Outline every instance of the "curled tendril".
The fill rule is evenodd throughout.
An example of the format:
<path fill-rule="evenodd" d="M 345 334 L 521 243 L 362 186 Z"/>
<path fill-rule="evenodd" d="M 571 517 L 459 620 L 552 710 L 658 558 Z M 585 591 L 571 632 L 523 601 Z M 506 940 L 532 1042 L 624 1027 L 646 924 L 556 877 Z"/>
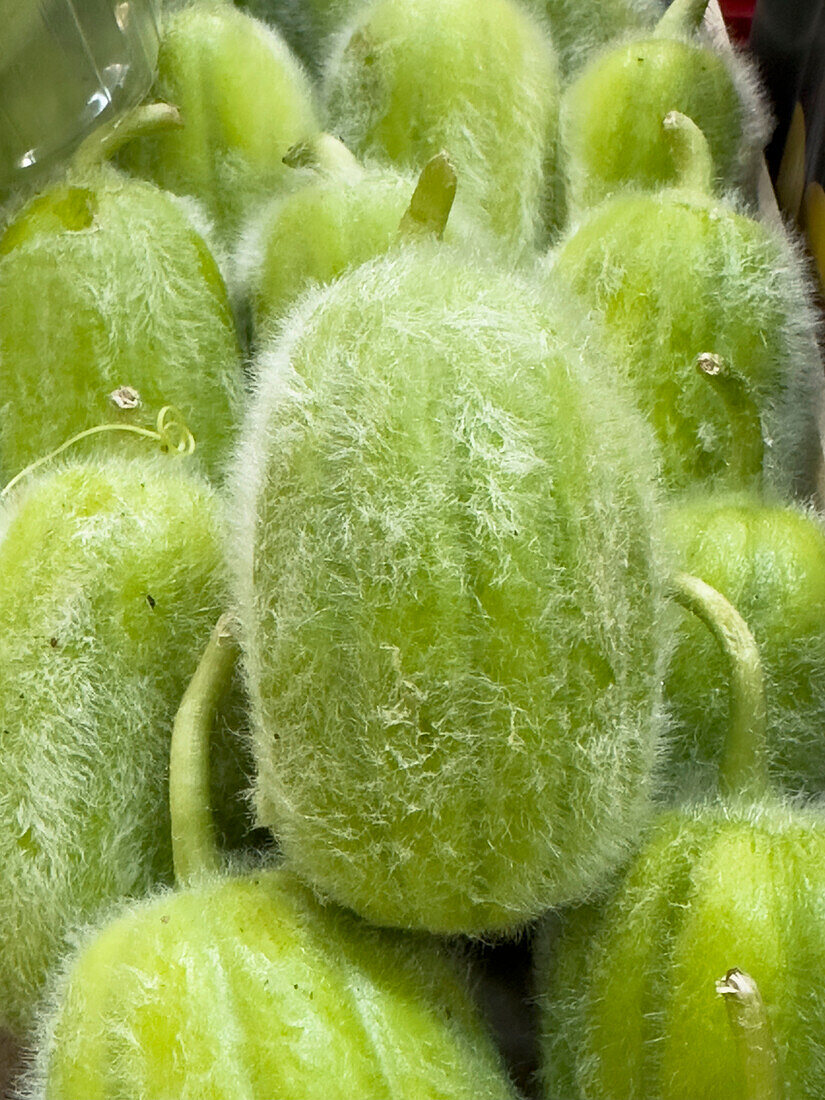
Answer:
<path fill-rule="evenodd" d="M 79 441 L 92 436 L 109 432 L 127 432 L 158 441 L 162 453 L 190 454 L 195 450 L 196 442 L 181 413 L 173 406 L 164 406 L 159 411 L 156 421 L 156 429 L 147 428 L 129 424 L 110 424 L 98 425 L 76 434 L 52 451 L 31 463 L 12 478 L 0 492 L 0 499 L 6 496 L 17 483 L 30 473 L 47 463 Z"/>
<path fill-rule="evenodd" d="M 164 406 L 159 411 L 156 422 L 157 430 L 157 437 L 161 444 L 161 450 L 167 453 L 192 454 L 196 446 L 194 437 L 184 420 L 179 410 L 173 406 Z"/>

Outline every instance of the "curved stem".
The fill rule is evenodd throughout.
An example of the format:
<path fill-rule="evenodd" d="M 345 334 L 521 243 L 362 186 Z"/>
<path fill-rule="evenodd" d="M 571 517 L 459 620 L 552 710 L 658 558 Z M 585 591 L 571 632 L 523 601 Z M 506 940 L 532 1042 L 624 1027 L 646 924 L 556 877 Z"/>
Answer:
<path fill-rule="evenodd" d="M 156 102 L 141 105 L 124 112 L 92 132 L 80 145 L 70 161 L 71 171 L 82 174 L 110 159 L 132 139 L 183 126 L 183 121 L 178 108 L 168 103 Z"/>
<path fill-rule="evenodd" d="M 747 799 L 761 799 L 769 788 L 766 757 L 766 709 L 762 666 L 757 645 L 746 623 L 739 613 L 723 595 L 699 578 L 678 572 L 672 579 L 673 597 L 682 606 L 700 618 L 712 633 L 729 665 L 730 716 L 720 773 L 720 786 L 726 794 Z"/>
<path fill-rule="evenodd" d="M 783 1100 L 784 1094 L 778 1054 L 773 1038 L 765 1006 L 755 981 L 743 971 L 734 968 L 716 982 L 716 992 L 724 998 L 730 1025 L 739 1054 L 745 1096 L 750 1100 Z"/>
<path fill-rule="evenodd" d="M 724 403 L 731 425 L 733 436 L 733 444 L 731 458 L 728 464 L 732 479 L 737 488 L 748 486 L 761 490 L 765 448 L 759 409 L 749 392 L 745 380 L 730 368 L 722 358 L 711 353 L 702 353 L 697 357 L 696 368 L 716 391 Z"/>
<path fill-rule="evenodd" d="M 210 778 L 209 748 L 216 707 L 229 685 L 236 660 L 237 646 L 232 629 L 232 617 L 225 613 L 216 625 L 194 675 L 183 697 L 174 722 L 170 754 L 169 790 L 174 871 L 177 882 L 183 885 L 199 875 L 219 870 L 220 858 L 211 811 L 209 794 Z"/>
<path fill-rule="evenodd" d="M 660 38 L 676 38 L 695 33 L 701 24 L 707 8 L 709 0 L 674 0 L 662 16 L 653 31 L 653 37 Z"/>
<path fill-rule="evenodd" d="M 438 239 L 443 236 L 456 193 L 457 181 L 455 170 L 446 152 L 442 151 L 429 160 L 421 172 L 409 206 L 402 218 L 399 227 L 399 235 L 411 237 L 421 234 L 431 235 Z"/>
<path fill-rule="evenodd" d="M 677 176 L 676 185 L 692 192 L 708 195 L 713 195 L 715 170 L 712 155 L 705 135 L 692 119 L 678 111 L 671 111 L 664 118 L 662 124 L 669 145 Z"/>
<path fill-rule="evenodd" d="M 308 168 L 354 182 L 363 177 L 364 171 L 361 165 L 345 144 L 329 133 L 320 133 L 311 139 L 299 142 L 292 146 L 282 158 L 284 164 L 292 168 Z"/>

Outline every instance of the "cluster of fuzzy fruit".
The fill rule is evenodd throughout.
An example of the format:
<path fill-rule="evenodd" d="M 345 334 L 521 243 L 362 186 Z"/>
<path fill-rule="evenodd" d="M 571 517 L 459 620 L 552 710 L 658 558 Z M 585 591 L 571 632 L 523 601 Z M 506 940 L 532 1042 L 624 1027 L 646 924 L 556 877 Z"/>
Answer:
<path fill-rule="evenodd" d="M 759 220 L 753 179 L 770 123 L 746 60 L 711 45 L 701 0 L 248 0 L 184 0 L 165 8 L 154 99 L 87 138 L 61 175 L 7 201 L 0 235 L 0 607 L 0 1028 L 28 1052 L 14 1094 L 32 1100 L 309 1100 L 313 1097 L 514 1100 L 517 1088 L 468 982 L 475 943 L 519 935 L 535 946 L 533 987 L 541 1015 L 533 1079 L 519 1085 L 544 1100 L 673 1100 L 726 1095 L 737 1080 L 743 1100 L 819 1100 L 825 1044 L 825 821 L 815 807 L 825 768 L 825 528 L 815 509 L 824 378 L 802 252 L 780 225 Z"/>

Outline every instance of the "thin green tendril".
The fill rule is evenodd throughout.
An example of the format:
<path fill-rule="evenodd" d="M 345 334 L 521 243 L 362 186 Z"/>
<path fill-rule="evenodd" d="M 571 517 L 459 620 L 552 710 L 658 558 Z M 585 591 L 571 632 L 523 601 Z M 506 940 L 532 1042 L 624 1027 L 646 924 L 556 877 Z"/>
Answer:
<path fill-rule="evenodd" d="M 147 428 L 128 424 L 114 424 L 98 425 L 78 433 L 67 440 L 56 449 L 36 460 L 14 476 L 0 492 L 0 498 L 5 497 L 18 482 L 35 470 L 53 459 L 79 441 L 92 436 L 108 432 L 126 432 L 157 440 L 163 453 L 192 454 L 196 445 L 194 437 L 177 409 L 172 406 L 164 406 L 159 411 L 156 421 L 156 429 Z"/>

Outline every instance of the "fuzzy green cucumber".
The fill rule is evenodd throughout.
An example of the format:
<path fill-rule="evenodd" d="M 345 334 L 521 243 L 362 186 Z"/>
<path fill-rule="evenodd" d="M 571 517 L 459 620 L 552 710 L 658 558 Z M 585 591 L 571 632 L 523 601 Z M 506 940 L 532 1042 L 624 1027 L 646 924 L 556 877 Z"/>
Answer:
<path fill-rule="evenodd" d="M 153 96 L 173 103 L 180 109 L 185 125 L 178 131 L 147 136 L 121 151 L 119 165 L 177 194 L 194 196 L 204 206 L 222 242 L 226 245 L 255 205 L 282 185 L 287 170 L 281 159 L 294 143 L 311 137 L 319 128 L 309 78 L 278 32 L 236 8 L 227 0 L 191 0 L 170 6 L 164 15 Z"/>
<path fill-rule="evenodd" d="M 647 812 L 648 780 L 658 734 L 663 629 L 652 454 L 647 433 L 566 299 L 541 302 L 528 282 L 436 243 L 422 242 L 365 264 L 303 300 L 278 341 L 263 348 L 258 361 L 259 389 L 234 476 L 236 588 L 253 713 L 259 818 L 276 833 L 289 863 L 316 888 L 379 923 L 471 933 L 513 930 L 551 905 L 585 894 L 619 858 Z"/>
<path fill-rule="evenodd" d="M 205 748 L 211 721 L 234 658 L 230 628 L 221 619 L 184 697 L 175 723 L 170 768 L 173 849 L 179 889 L 126 908 L 92 932 L 66 962 L 41 1025 L 37 1064 L 24 1092 L 32 1100 L 270 1100 L 274 1097 L 392 1100 L 515 1100 L 515 1095 L 469 993 L 461 967 L 430 939 L 378 931 L 335 906 L 323 906 L 287 869 L 266 867 L 249 872 L 223 870 L 213 841 L 206 789 L 210 762 Z"/>
<path fill-rule="evenodd" d="M 552 279 L 560 279 L 582 297 L 582 308 L 597 313 L 604 322 L 616 356 L 629 374 L 637 401 L 654 428 L 662 450 L 664 482 L 670 491 L 682 491 L 700 483 L 743 489 L 752 487 L 736 456 L 751 447 L 745 427 L 696 368 L 701 355 L 715 356 L 730 375 L 741 380 L 741 402 L 755 406 L 763 428 L 766 482 L 780 493 L 811 496 L 821 448 L 819 430 L 823 401 L 823 371 L 817 343 L 811 284 L 802 256 L 782 229 L 754 219 L 731 203 L 712 196 L 709 150 L 702 134 L 690 120 L 676 112 L 666 118 L 660 139 L 678 168 L 677 186 L 650 193 L 631 192 L 608 199 L 575 225 L 548 258 Z"/>
<path fill-rule="evenodd" d="M 64 179 L 51 185 L 16 212 L 0 237 L 0 480 L 4 481 L 78 432 L 107 423 L 152 427 L 164 406 L 174 406 L 195 438 L 197 458 L 208 474 L 218 479 L 235 433 L 242 394 L 241 353 L 226 288 L 216 262 L 197 228 L 178 199 L 147 182 L 126 178 L 105 161 L 111 150 L 132 130 L 143 130 L 143 117 L 154 130 L 152 106 L 120 121 L 109 131 L 96 132 L 78 152 Z M 124 448 L 123 433 L 100 433 L 89 446 Z"/>
<path fill-rule="evenodd" d="M 331 127 L 359 158 L 389 162 L 414 171 L 443 149 L 455 164 L 463 197 L 486 217 L 487 228 L 502 237 L 517 256 L 546 239 L 546 223 L 553 223 L 557 212 L 551 209 L 558 119 L 559 89 L 556 56 L 543 26 L 512 0 L 487 0 L 481 8 L 471 0 L 376 0 L 358 11 L 346 34 L 338 38 L 326 68 L 323 90 Z"/>
<path fill-rule="evenodd" d="M 112 459 L 69 464 L 25 480 L 0 504 L 0 744 L 0 859 L 5 883 L 0 895 L 0 1025 L 20 1035 L 30 1026 L 48 971 L 65 947 L 69 930 L 122 896 L 139 895 L 171 875 L 166 779 L 169 740 L 176 707 L 227 592 L 222 554 L 223 508 L 206 482 L 169 456 L 141 460 Z"/>
<path fill-rule="evenodd" d="M 308 889 L 286 870 L 222 877 L 132 908 L 90 939 L 70 970 L 48 1041 L 52 1052 L 43 1088 L 30 1091 L 29 1099 L 172 1100 L 267 1100 L 298 1095 L 306 1100 L 345 1100 L 358 1095 L 377 1100 L 514 1100 L 515 1096 L 459 976 L 434 945 L 378 931 L 333 907 L 322 908 Z"/>
<path fill-rule="evenodd" d="M 715 186 L 743 186 L 753 192 L 757 157 L 770 133 L 769 117 L 757 78 L 741 56 L 718 51 L 696 35 L 708 0 L 674 0 L 653 31 L 621 40 L 614 47 L 597 53 L 566 88 L 561 104 L 560 123 L 561 168 L 571 220 L 612 194 L 628 189 L 647 189 L 672 184 L 676 176 L 674 165 L 660 138 L 661 119 L 676 110 L 693 119 L 706 135 L 712 158 Z"/>
<path fill-rule="evenodd" d="M 567 913 L 560 942 L 544 953 L 537 978 L 543 1027 L 543 1097 L 552 1100 L 684 1100 L 734 1095 L 753 1100 L 812 1100 L 820 1094 L 825 1002 L 817 976 L 825 965 L 825 922 L 822 911 L 825 822 L 817 808 L 786 803 L 770 787 L 766 769 L 765 704 L 758 650 L 743 620 L 725 599 L 696 578 L 687 578 L 686 605 L 700 608 L 727 654 L 731 692 L 730 723 L 718 732 L 726 741 L 717 797 L 690 802 L 655 819 L 621 881 L 596 909 Z M 730 976 L 745 970 L 757 983 L 762 999 L 749 1029 L 729 1018 Z"/>

